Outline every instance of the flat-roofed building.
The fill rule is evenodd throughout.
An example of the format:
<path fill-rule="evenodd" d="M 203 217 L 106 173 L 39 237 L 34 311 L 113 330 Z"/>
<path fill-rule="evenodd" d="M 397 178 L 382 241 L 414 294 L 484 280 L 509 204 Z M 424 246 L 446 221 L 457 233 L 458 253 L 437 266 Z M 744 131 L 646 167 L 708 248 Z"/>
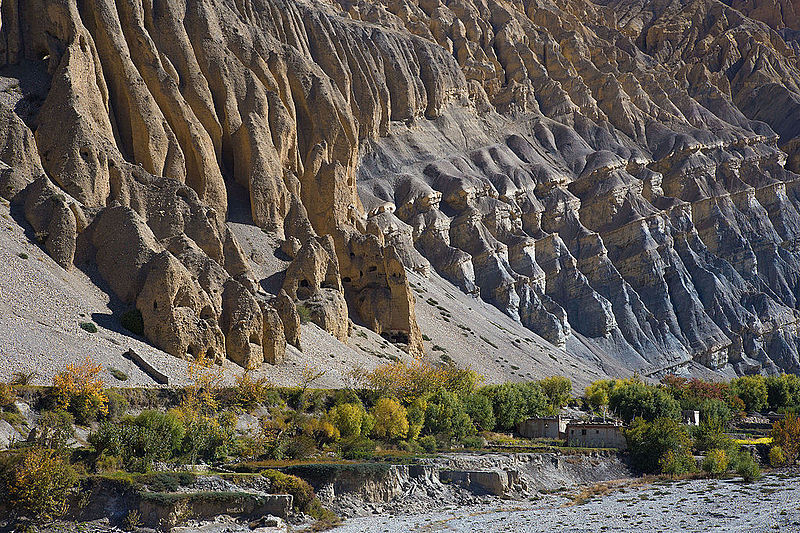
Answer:
<path fill-rule="evenodd" d="M 547 438 L 554 439 L 565 438 L 567 425 L 569 418 L 559 415 L 551 417 L 536 417 L 530 418 L 522 422 L 517 425 L 517 430 L 520 435 L 526 438 Z"/>
<path fill-rule="evenodd" d="M 567 424 L 566 430 L 567 446 L 602 448 L 616 448 L 622 450 L 627 449 L 627 442 L 624 433 L 624 427 L 615 423 L 593 423 L 571 422 Z"/>

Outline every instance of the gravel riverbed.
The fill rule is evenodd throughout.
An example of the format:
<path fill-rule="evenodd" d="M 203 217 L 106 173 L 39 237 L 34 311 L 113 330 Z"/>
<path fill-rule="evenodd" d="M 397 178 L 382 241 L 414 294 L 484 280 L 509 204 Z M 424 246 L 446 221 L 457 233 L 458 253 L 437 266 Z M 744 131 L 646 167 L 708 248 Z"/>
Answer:
<path fill-rule="evenodd" d="M 337 533 L 399 533 L 444 531 L 473 532 L 595 532 L 599 531 L 620 532 L 764 532 L 769 531 L 800 532 L 800 472 L 769 472 L 761 480 L 748 484 L 742 483 L 740 478 L 720 480 L 692 480 L 635 485 L 636 481 L 604 495 L 592 497 L 580 504 L 574 504 L 572 498 L 551 494 L 521 502 L 509 501 L 477 506 L 444 508 L 440 511 L 413 515 L 355 517 L 333 531 Z"/>

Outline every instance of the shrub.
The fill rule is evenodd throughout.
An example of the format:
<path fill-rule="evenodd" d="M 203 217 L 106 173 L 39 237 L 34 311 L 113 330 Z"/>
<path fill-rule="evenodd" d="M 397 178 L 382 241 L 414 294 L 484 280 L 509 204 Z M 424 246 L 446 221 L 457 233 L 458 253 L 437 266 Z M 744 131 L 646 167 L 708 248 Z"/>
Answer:
<path fill-rule="evenodd" d="M 108 368 L 108 369 L 112 376 L 116 379 L 120 381 L 126 381 L 130 378 L 129 377 L 126 373 L 118 369 L 111 367 Z"/>
<path fill-rule="evenodd" d="M 136 308 L 131 308 L 123 313 L 120 318 L 120 322 L 123 328 L 130 332 L 140 336 L 144 336 L 144 327 L 142 313 Z"/>
<path fill-rule="evenodd" d="M 416 440 L 401 440 L 396 444 L 399 450 L 413 454 L 422 453 L 423 449 Z"/>
<path fill-rule="evenodd" d="M 264 456 L 273 459 L 283 459 L 285 456 L 285 450 L 286 442 L 292 433 L 291 421 L 282 408 L 276 407 L 270 410 L 270 416 L 262 417 L 259 422 L 259 430 L 252 443 L 248 445 L 250 449 L 247 453 L 253 456 Z"/>
<path fill-rule="evenodd" d="M 743 449 L 736 455 L 732 465 L 736 472 L 742 477 L 745 482 L 751 482 L 760 479 L 761 475 L 761 470 L 758 464 L 751 454 L 747 450 Z"/>
<path fill-rule="evenodd" d="M 77 481 L 77 475 L 74 469 L 61 457 L 52 450 L 34 447 L 15 458 L 15 462 L 4 475 L 7 481 L 6 491 L 12 508 L 21 515 L 45 520 L 62 515 L 67 511 L 67 496 Z"/>
<path fill-rule="evenodd" d="M 316 450 L 316 444 L 313 438 L 304 434 L 300 434 L 288 440 L 284 449 L 286 457 L 293 460 L 301 460 L 310 457 Z"/>
<path fill-rule="evenodd" d="M 302 304 L 298 304 L 296 307 L 300 320 L 301 324 L 305 324 L 309 323 L 312 319 L 312 314 L 310 309 L 306 305 Z"/>
<path fill-rule="evenodd" d="M 637 379 L 618 381 L 609 394 L 609 406 L 623 421 L 630 423 L 635 417 L 642 417 L 649 422 L 658 418 L 669 418 L 678 419 L 680 415 L 680 407 L 678 403 L 665 389 L 648 385 Z"/>
<path fill-rule="evenodd" d="M 107 418 L 110 420 L 116 420 L 122 417 L 126 412 L 129 406 L 129 401 L 119 393 L 112 391 L 107 392 L 108 401 Z"/>
<path fill-rule="evenodd" d="M 419 439 L 419 444 L 426 452 L 431 453 L 436 451 L 437 447 L 437 442 L 434 436 L 429 435 L 423 437 Z"/>
<path fill-rule="evenodd" d="M 190 463 L 195 464 L 200 458 L 206 462 L 213 462 L 223 459 L 233 452 L 235 445 L 235 431 L 236 418 L 230 413 L 224 412 L 216 416 L 208 416 L 177 410 L 176 414 L 181 419 L 184 430 L 184 435 L 181 449 L 183 457 Z"/>
<path fill-rule="evenodd" d="M 461 444 L 466 448 L 479 449 L 483 448 L 485 444 L 485 440 L 479 436 L 468 436 L 461 440 Z"/>
<path fill-rule="evenodd" d="M 99 459 L 110 457 L 120 457 L 126 469 L 133 471 L 147 472 L 156 461 L 168 461 L 178 456 L 181 451 L 186 432 L 178 416 L 172 412 L 166 414 L 156 411 L 145 411 L 136 417 L 126 417 L 117 422 L 105 422 L 96 431 L 89 435 L 89 441 L 95 449 Z"/>
<path fill-rule="evenodd" d="M 111 472 L 116 472 L 122 470 L 124 467 L 124 462 L 120 456 L 110 455 L 103 454 L 95 459 L 95 470 L 102 473 Z"/>
<path fill-rule="evenodd" d="M 345 403 L 334 406 L 328 413 L 328 418 L 339 432 L 342 438 L 358 437 L 362 434 L 364 427 L 365 419 L 367 414 L 363 407 L 360 403 Z"/>
<path fill-rule="evenodd" d="M 792 463 L 797 460 L 800 449 L 800 419 L 793 413 L 789 413 L 784 418 L 773 423 L 772 429 L 770 434 L 773 440 L 773 444 L 781 447 L 787 462 Z"/>
<path fill-rule="evenodd" d="M 264 403 L 272 389 L 270 384 L 267 379 L 263 377 L 254 380 L 249 371 L 245 371 L 242 375 L 236 377 L 234 397 L 233 401 L 235 405 L 243 409 L 248 410 L 252 409 L 257 405 Z"/>
<path fill-rule="evenodd" d="M 665 452 L 660 458 L 658 462 L 661 473 L 672 476 L 678 476 L 686 474 L 694 470 L 695 466 L 693 457 L 686 451 L 677 451 L 670 449 Z"/>
<path fill-rule="evenodd" d="M 312 418 L 310 422 L 306 425 L 305 431 L 313 436 L 316 442 L 324 445 L 339 440 L 340 436 L 339 430 L 326 418 Z"/>
<path fill-rule="evenodd" d="M 695 449 L 701 452 L 717 448 L 729 450 L 734 448 L 734 442 L 724 432 L 725 428 L 722 424 L 715 420 L 709 420 L 707 421 L 701 421 L 700 425 L 692 430 L 694 435 Z"/>
<path fill-rule="evenodd" d="M 341 449 L 342 457 L 349 460 L 362 460 L 372 458 L 377 447 L 374 441 L 364 437 L 350 437 L 352 438 L 341 440 Z"/>
<path fill-rule="evenodd" d="M 406 409 L 393 399 L 384 397 L 377 402 L 372 411 L 375 422 L 373 433 L 376 437 L 391 441 L 396 441 L 407 437 L 409 430 L 409 425 Z"/>
<path fill-rule="evenodd" d="M 547 400 L 539 385 L 533 382 L 527 383 L 505 383 L 501 385 L 486 387 L 481 390 L 491 397 L 497 426 L 504 429 L 513 429 L 519 423 L 531 417 L 540 416 L 546 412 Z"/>
<path fill-rule="evenodd" d="M 11 384 L 15 386 L 27 386 L 31 385 L 33 381 L 39 374 L 34 371 L 29 372 L 13 372 L 13 379 Z"/>
<path fill-rule="evenodd" d="M 781 446 L 776 445 L 771 447 L 769 451 L 768 458 L 770 466 L 774 468 L 784 466 L 787 462 L 786 456 Z"/>
<path fill-rule="evenodd" d="M 728 456 L 726 451 L 722 449 L 712 449 L 707 454 L 703 462 L 703 470 L 713 476 L 719 476 L 723 474 L 727 471 L 729 464 Z"/>
<path fill-rule="evenodd" d="M 75 433 L 74 426 L 74 417 L 68 412 L 61 410 L 44 412 L 40 417 L 38 423 L 38 433 L 36 439 L 36 444 L 41 447 L 59 451 L 65 450 L 70 439 L 74 437 Z"/>
<path fill-rule="evenodd" d="M 12 384 L 4 383 L 0 383 L 0 409 L 4 409 L 13 404 L 16 400 L 16 392 Z"/>
<path fill-rule="evenodd" d="M 136 509 L 130 509 L 126 515 L 123 521 L 122 528 L 127 531 L 133 531 L 139 528 L 142 522 L 141 512 Z"/>
<path fill-rule="evenodd" d="M 691 439 L 685 427 L 672 418 L 659 418 L 652 422 L 637 417 L 626 432 L 626 436 L 631 458 L 634 465 L 644 472 L 658 473 L 666 464 L 669 468 L 687 466 L 686 457 L 690 457 Z M 662 462 L 668 452 L 672 452 L 671 461 Z"/>
<path fill-rule="evenodd" d="M 344 388 L 342 389 L 336 389 L 331 391 L 331 402 L 334 406 L 346 403 L 356 403 L 360 405 L 361 401 L 356 391 L 350 388 Z"/>
<path fill-rule="evenodd" d="M 469 395 L 465 397 L 463 402 L 465 410 L 472 420 L 476 427 L 480 431 L 490 431 L 494 429 L 496 424 L 492 403 L 489 397 L 485 394 L 478 392 Z"/>
<path fill-rule="evenodd" d="M 146 483 L 150 492 L 176 492 L 180 487 L 190 485 L 196 481 L 196 474 L 189 472 L 158 472 L 144 477 Z"/>
<path fill-rule="evenodd" d="M 538 381 L 543 392 L 548 399 L 548 405 L 552 413 L 556 413 L 569 402 L 572 389 L 571 381 L 567 378 L 562 376 L 553 376 Z"/>
<path fill-rule="evenodd" d="M 305 481 L 298 477 L 273 470 L 266 470 L 261 474 L 271 482 L 271 492 L 275 494 L 291 494 L 293 497 L 293 507 L 298 511 L 307 512 L 316 498 L 312 487 Z"/>
<path fill-rule="evenodd" d="M 61 409 L 71 412 L 79 423 L 87 423 L 108 412 L 108 398 L 104 390 L 104 382 L 99 376 L 102 367 L 94 364 L 88 356 L 84 362 L 78 365 L 68 364 L 65 371 L 58 373 L 53 379 L 55 399 L 57 406 Z"/>
<path fill-rule="evenodd" d="M 442 388 L 428 400 L 425 415 L 424 429 L 428 434 L 437 435 L 443 440 L 449 442 L 462 439 L 475 431 L 474 427 L 461 402 L 457 395 Z"/>
<path fill-rule="evenodd" d="M 92 322 L 80 322 L 79 325 L 81 329 L 90 333 L 97 333 L 98 329 L 96 325 Z"/>
<path fill-rule="evenodd" d="M 734 379 L 730 382 L 731 392 L 743 401 L 747 412 L 764 410 L 768 404 L 768 393 L 766 383 L 763 376 L 743 376 Z"/>

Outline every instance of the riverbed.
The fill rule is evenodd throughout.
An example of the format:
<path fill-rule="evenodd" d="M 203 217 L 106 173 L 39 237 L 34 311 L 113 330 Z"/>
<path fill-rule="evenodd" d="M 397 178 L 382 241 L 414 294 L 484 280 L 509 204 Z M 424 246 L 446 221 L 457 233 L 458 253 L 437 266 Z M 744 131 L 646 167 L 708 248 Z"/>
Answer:
<path fill-rule="evenodd" d="M 592 496 L 590 491 L 576 501 L 577 492 L 542 495 L 523 501 L 509 501 L 486 505 L 445 508 L 440 511 L 414 515 L 390 516 L 370 516 L 351 519 L 333 531 L 340 533 L 399 533 L 449 531 L 466 532 L 592 532 L 710 532 L 800 532 L 800 471 L 769 472 L 753 483 L 742 483 L 741 478 L 662 481 L 646 484 L 635 481 L 623 482 L 605 494 Z"/>

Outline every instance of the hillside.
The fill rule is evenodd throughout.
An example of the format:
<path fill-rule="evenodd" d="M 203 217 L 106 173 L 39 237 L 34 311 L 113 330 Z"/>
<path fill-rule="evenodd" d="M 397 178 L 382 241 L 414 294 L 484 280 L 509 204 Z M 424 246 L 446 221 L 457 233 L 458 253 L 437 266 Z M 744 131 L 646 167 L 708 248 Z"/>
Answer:
<path fill-rule="evenodd" d="M 0 193 L 5 199 L 0 249 L 5 274 L 0 280 L 0 379 L 22 369 L 36 370 L 43 383 L 64 363 L 87 355 L 130 373 L 133 384 L 153 381 L 123 354 L 130 349 L 179 384 L 188 359 L 204 356 L 225 366 L 230 377 L 248 367 L 281 384 L 295 382 L 307 366 L 327 371 L 319 384 L 340 385 L 351 369 L 414 356 L 472 366 L 493 382 L 566 374 L 580 384 L 608 375 L 686 373 L 705 377 L 800 371 L 800 212 L 800 77 L 792 5 L 704 0 L 651 1 L 367 0 L 226 0 L 143 2 L 132 0 L 17 0 L 3 5 L 0 38 Z M 141 336 L 121 328 L 125 312 L 141 315 Z M 78 326 L 88 320 L 98 325 L 97 334 Z"/>

